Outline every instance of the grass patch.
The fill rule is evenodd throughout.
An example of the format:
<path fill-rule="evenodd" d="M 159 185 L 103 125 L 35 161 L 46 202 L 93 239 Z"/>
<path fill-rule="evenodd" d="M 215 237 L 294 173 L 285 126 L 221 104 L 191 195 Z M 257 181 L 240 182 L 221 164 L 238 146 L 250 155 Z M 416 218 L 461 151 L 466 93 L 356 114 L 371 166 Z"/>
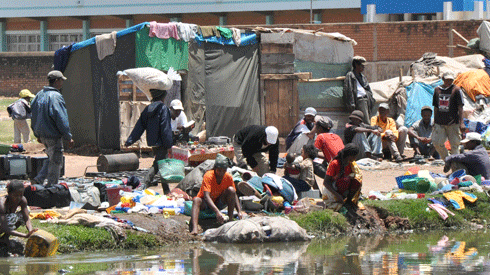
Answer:
<path fill-rule="evenodd" d="M 42 223 L 38 220 L 32 220 L 33 226 L 35 228 L 43 229 L 57 237 L 60 244 L 58 252 L 62 253 L 82 251 L 114 249 L 136 249 L 157 247 L 162 245 L 157 236 L 149 234 L 131 231 L 127 231 L 127 236 L 126 240 L 120 243 L 116 243 L 109 232 L 102 228 L 88 227 L 77 225 L 63 225 Z M 18 231 L 26 232 L 26 227 L 21 227 Z"/>
<path fill-rule="evenodd" d="M 466 209 L 460 210 L 455 210 L 451 207 L 447 208 L 456 214 L 453 216 L 449 215 L 449 218 L 444 221 L 434 210 L 426 211 L 429 202 L 425 199 L 380 201 L 370 200 L 363 201 L 363 205 L 375 207 L 381 213 L 385 213 L 392 216 L 396 216 L 408 219 L 412 228 L 415 229 L 442 229 L 452 227 L 464 228 L 469 226 L 471 221 L 478 224 L 486 224 L 486 221 L 490 221 L 490 199 L 483 193 L 473 193 L 478 197 L 477 201 L 474 203 L 465 202 Z M 440 198 L 443 196 L 438 194 L 435 198 Z"/>
<path fill-rule="evenodd" d="M 0 131 L 0 143 L 9 145 L 14 143 L 14 124 L 13 120 L 10 118 L 6 120 L 0 120 L 0 129 L 2 129 L 2 131 Z M 37 144 L 37 141 L 31 129 L 30 134 L 30 138 L 31 142 L 36 142 Z M 27 120 L 29 126 L 30 128 L 31 123 L 30 119 Z"/>
<path fill-rule="evenodd" d="M 331 210 L 325 210 L 321 211 L 317 211 L 306 214 L 293 214 L 288 217 L 297 222 L 300 226 L 311 232 L 329 233 L 336 234 L 346 232 L 349 226 L 347 220 L 342 214 L 335 212 Z"/>
<path fill-rule="evenodd" d="M 12 103 L 14 102 L 19 98 L 12 97 L 0 97 L 0 110 L 5 110 L 6 112 L 6 108 Z"/>

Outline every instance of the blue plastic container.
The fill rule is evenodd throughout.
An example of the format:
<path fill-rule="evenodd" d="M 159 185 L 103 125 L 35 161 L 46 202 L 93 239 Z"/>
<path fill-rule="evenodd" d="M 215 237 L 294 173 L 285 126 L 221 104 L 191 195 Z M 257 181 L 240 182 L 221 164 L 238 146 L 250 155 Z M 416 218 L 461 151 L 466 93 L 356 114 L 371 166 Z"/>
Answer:
<path fill-rule="evenodd" d="M 459 169 L 461 170 L 458 170 L 454 172 L 450 175 L 449 174 L 448 181 L 450 182 L 454 181 L 452 180 L 456 178 L 461 178 L 461 177 L 466 175 L 466 173 L 464 169 Z"/>
<path fill-rule="evenodd" d="M 411 174 L 413 175 L 406 175 L 400 176 L 395 178 L 399 189 L 405 189 L 403 185 L 402 181 L 406 179 L 412 179 L 418 176 L 415 174 Z"/>

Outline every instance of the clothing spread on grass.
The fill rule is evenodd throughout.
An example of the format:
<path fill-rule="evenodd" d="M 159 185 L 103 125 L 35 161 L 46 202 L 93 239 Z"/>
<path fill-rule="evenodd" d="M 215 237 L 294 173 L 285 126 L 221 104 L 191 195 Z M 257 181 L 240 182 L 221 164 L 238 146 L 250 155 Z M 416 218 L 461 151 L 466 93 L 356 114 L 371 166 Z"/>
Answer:
<path fill-rule="evenodd" d="M 449 210 L 444 206 L 440 204 L 436 203 L 433 204 L 428 204 L 429 207 L 438 213 L 440 217 L 444 220 L 445 220 L 448 218 L 448 214 L 451 214 L 453 217 L 455 214 Z"/>
<path fill-rule="evenodd" d="M 233 177 L 229 173 L 225 173 L 222 180 L 220 184 L 217 183 L 214 169 L 209 171 L 204 174 L 203 181 L 197 197 L 204 198 L 204 192 L 209 192 L 211 199 L 215 202 L 220 196 L 228 187 L 232 187 L 236 189 L 234 184 Z"/>
<path fill-rule="evenodd" d="M 456 210 L 461 210 L 465 208 L 464 199 L 471 203 L 474 203 L 477 199 L 477 197 L 473 194 L 465 192 L 458 190 L 459 191 L 454 191 L 446 193 L 443 194 L 446 199 L 454 206 Z"/>
<path fill-rule="evenodd" d="M 175 38 L 163 39 L 156 37 L 149 37 L 149 28 L 144 28 L 136 32 L 135 39 L 136 60 L 135 63 L 137 68 L 146 67 L 152 67 L 164 71 L 168 71 L 171 66 L 175 71 L 188 69 L 188 43 L 183 40 L 176 40 Z"/>

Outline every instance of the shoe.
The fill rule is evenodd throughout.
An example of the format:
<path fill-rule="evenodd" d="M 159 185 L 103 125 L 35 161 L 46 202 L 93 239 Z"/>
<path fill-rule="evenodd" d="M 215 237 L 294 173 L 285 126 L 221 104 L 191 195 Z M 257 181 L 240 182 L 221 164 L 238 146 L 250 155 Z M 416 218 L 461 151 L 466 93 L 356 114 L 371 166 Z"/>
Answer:
<path fill-rule="evenodd" d="M 396 156 L 395 158 L 395 162 L 399 163 L 403 162 L 403 158 L 400 156 Z"/>
<path fill-rule="evenodd" d="M 255 196 L 260 199 L 262 198 L 261 194 L 254 188 L 249 184 L 247 182 L 241 181 L 243 182 L 239 182 L 236 187 L 237 187 L 238 191 L 241 193 L 245 196 Z"/>

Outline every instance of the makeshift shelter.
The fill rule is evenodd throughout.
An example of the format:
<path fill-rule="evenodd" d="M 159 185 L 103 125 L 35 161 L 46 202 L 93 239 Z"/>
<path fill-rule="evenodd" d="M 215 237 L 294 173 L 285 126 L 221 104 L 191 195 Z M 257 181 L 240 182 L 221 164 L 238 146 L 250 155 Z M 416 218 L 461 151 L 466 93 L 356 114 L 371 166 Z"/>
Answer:
<path fill-rule="evenodd" d="M 98 57 L 96 39 L 94 38 L 72 45 L 69 51 L 65 51 L 63 61 L 67 66 L 60 68 L 68 79 L 64 82 L 63 93 L 67 107 L 74 140 L 79 144 L 95 144 L 102 148 L 119 149 L 121 144 L 121 130 L 120 99 L 118 91 L 118 77 L 117 72 L 132 68 L 149 66 L 165 71 L 172 67 L 184 75 L 186 91 L 182 95 L 188 118 L 199 121 L 198 128 L 205 119 L 209 135 L 224 135 L 231 136 L 243 125 L 260 124 L 260 115 L 258 106 L 258 47 L 255 33 L 241 33 L 241 46 L 236 46 L 232 39 L 205 39 L 201 36 L 187 41 L 177 40 L 173 38 L 165 39 L 149 36 L 149 23 L 145 22 L 116 33 L 117 42 L 114 52 L 101 60 Z M 136 121 L 132 115 L 142 110 L 146 104 L 139 104 L 132 112 L 132 104 L 126 104 L 125 108 L 129 113 L 127 119 Z M 208 108 L 204 119 L 205 107 Z M 60 60 L 59 55 L 54 60 Z"/>
<path fill-rule="evenodd" d="M 207 136 L 232 136 L 244 126 L 254 124 L 274 125 L 280 129 L 280 135 L 285 136 L 299 119 L 300 111 L 311 105 L 321 112 L 342 111 L 342 81 L 345 74 L 350 68 L 355 41 L 338 33 L 330 34 L 305 30 L 256 28 L 252 31 L 233 29 L 206 27 L 180 23 L 189 29 L 196 28 L 198 32 L 190 31 L 183 39 L 158 37 L 151 29 L 151 23 L 145 22 L 124 30 L 103 36 L 115 38 L 114 45 L 109 45 L 113 52 L 101 56 L 107 49 L 97 44 L 102 38 L 96 37 L 59 50 L 55 53 L 55 68 L 63 71 L 67 79 L 62 90 L 66 102 L 73 137 L 77 144 L 94 144 L 101 148 L 120 149 L 134 126 L 141 112 L 149 103 L 147 98 L 125 77 L 117 73 L 132 68 L 152 67 L 165 72 L 172 67 L 182 75 L 182 81 L 174 81 L 174 86 L 166 99 L 166 103 L 175 98 L 181 99 L 188 119 L 196 121 L 196 131 L 206 122 Z M 136 147 L 146 147 L 144 136 Z M 274 48 L 274 44 L 285 50 L 286 54 Z M 259 86 L 259 77 L 264 81 Z M 262 39 L 262 48 L 258 43 Z"/>

